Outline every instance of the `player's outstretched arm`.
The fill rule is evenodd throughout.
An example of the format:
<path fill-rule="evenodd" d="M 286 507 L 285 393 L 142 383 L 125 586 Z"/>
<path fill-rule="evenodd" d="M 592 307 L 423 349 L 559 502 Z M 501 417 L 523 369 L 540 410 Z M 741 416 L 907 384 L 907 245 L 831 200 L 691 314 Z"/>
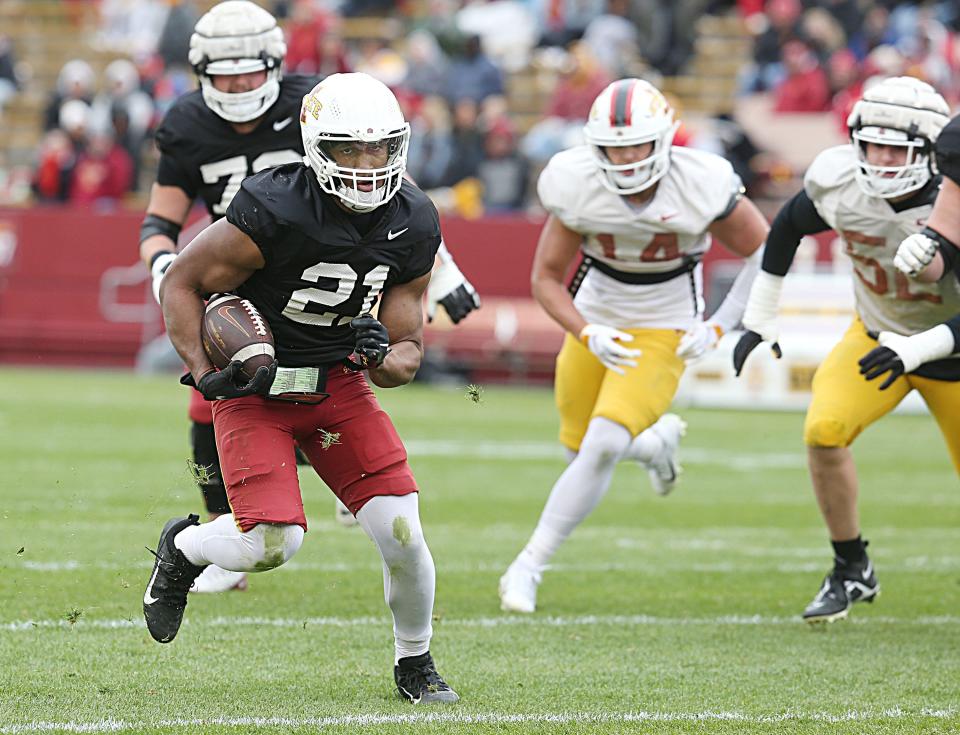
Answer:
<path fill-rule="evenodd" d="M 377 386 L 387 388 L 404 385 L 412 381 L 421 363 L 423 352 L 423 328 L 422 299 L 430 278 L 429 273 L 409 282 L 392 286 L 384 291 L 378 312 L 378 320 L 388 332 L 390 349 L 380 366 L 369 369 L 370 380 Z"/>
<path fill-rule="evenodd" d="M 909 236 L 899 246 L 893 263 L 901 272 L 922 282 L 937 282 L 951 269 L 960 276 L 960 186 L 950 178 L 944 177 L 930 216 L 923 231 Z"/>
<path fill-rule="evenodd" d="M 160 290 L 161 304 L 169 338 L 196 381 L 213 367 L 203 348 L 200 337 L 204 306 L 203 295 L 231 291 L 248 279 L 253 272 L 265 265 L 261 251 L 245 233 L 224 219 L 207 227 L 179 254 L 165 275 Z"/>
<path fill-rule="evenodd" d="M 438 306 L 442 306 L 453 323 L 457 324 L 471 312 L 481 307 L 480 297 L 473 286 L 460 270 L 442 240 L 437 254 L 435 265 L 427 291 L 427 313 L 428 321 L 432 322 Z"/>
<path fill-rule="evenodd" d="M 159 288 L 166 271 L 175 257 L 178 236 L 190 209 L 191 201 L 187 194 L 178 187 L 153 184 L 145 217 L 141 226 L 139 250 L 140 257 L 150 270 L 154 297 L 159 301 Z"/>
<path fill-rule="evenodd" d="M 734 329 L 740 322 L 743 315 L 750 289 L 760 267 L 761 249 L 769 228 L 765 219 L 750 199 L 741 198 L 728 216 L 714 222 L 709 229 L 712 235 L 720 240 L 728 249 L 744 258 L 745 262 L 723 302 L 706 322 L 699 322 L 682 336 L 676 354 L 686 361 L 695 361 L 717 346 L 722 335 Z"/>

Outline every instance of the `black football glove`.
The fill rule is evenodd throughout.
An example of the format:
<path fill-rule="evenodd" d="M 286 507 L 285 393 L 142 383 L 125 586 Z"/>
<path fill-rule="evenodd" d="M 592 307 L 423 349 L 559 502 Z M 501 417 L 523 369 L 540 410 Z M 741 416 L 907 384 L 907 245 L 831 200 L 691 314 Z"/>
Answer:
<path fill-rule="evenodd" d="M 481 304 L 478 294 L 468 282 L 465 282 L 439 300 L 440 305 L 442 305 L 453 323 L 457 324 L 472 311 L 479 308 Z"/>
<path fill-rule="evenodd" d="M 880 390 L 886 390 L 901 376 L 905 373 L 905 366 L 900 356 L 891 348 L 884 346 L 878 346 L 872 350 L 859 360 L 860 373 L 868 381 L 876 379 L 889 372 L 890 374 L 879 387 Z"/>
<path fill-rule="evenodd" d="M 351 361 L 354 367 L 361 370 L 376 368 L 383 364 L 389 351 L 389 335 L 387 329 L 375 318 L 369 314 L 363 314 L 353 319 L 350 323 L 351 328 L 355 330 L 355 353 L 360 360 L 357 362 Z"/>
<path fill-rule="evenodd" d="M 740 338 L 733 351 L 733 364 L 736 376 L 739 377 L 749 354 L 760 344 L 764 341 L 760 334 L 751 330 L 747 330 Z M 782 351 L 777 341 L 771 344 L 771 350 L 777 359 L 782 358 Z"/>
<path fill-rule="evenodd" d="M 225 369 L 219 371 L 209 370 L 201 376 L 199 382 L 195 381 L 191 373 L 186 374 L 179 380 L 182 384 L 196 388 L 206 400 L 210 401 L 235 398 L 258 394 L 263 395 L 267 394 L 276 375 L 278 363 L 275 359 L 270 366 L 261 366 L 256 372 L 253 378 L 244 384 L 237 382 L 245 378 L 241 373 L 242 363 L 238 361 L 231 362 Z"/>

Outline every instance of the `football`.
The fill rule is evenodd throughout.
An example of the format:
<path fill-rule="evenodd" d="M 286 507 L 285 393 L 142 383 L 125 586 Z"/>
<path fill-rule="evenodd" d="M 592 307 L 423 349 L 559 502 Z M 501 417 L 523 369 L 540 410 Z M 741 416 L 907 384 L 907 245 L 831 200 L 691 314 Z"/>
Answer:
<path fill-rule="evenodd" d="M 275 353 L 271 329 L 255 306 L 248 300 L 229 294 L 214 294 L 206 305 L 201 332 L 202 342 L 207 355 L 217 369 L 223 369 L 233 361 L 242 362 L 242 373 L 250 380 L 260 366 L 268 366 L 274 361 Z"/>

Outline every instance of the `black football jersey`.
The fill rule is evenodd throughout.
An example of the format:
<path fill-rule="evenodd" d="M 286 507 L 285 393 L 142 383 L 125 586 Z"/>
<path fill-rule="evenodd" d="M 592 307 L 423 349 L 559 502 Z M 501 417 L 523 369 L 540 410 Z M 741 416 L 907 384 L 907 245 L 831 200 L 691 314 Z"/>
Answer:
<path fill-rule="evenodd" d="M 956 184 L 960 187 L 960 114 L 951 120 L 941 132 L 935 144 L 937 165 L 941 173 L 952 180 Z"/>
<path fill-rule="evenodd" d="M 289 75 L 280 80 L 280 96 L 266 113 L 257 128 L 246 134 L 236 133 L 231 124 L 206 107 L 199 89 L 181 96 L 165 115 L 156 133 L 156 141 L 161 154 L 157 178 L 157 184 L 181 188 L 192 201 L 200 197 L 214 221 L 222 217 L 245 177 L 277 165 L 301 161 L 304 154 L 299 121 L 302 99 L 320 80 L 302 75 Z"/>
<path fill-rule="evenodd" d="M 260 249 L 267 263 L 235 291 L 255 304 L 272 329 L 278 361 L 284 367 L 320 366 L 339 362 L 353 352 L 355 337 L 350 325 L 351 318 L 370 311 L 384 289 L 413 280 L 431 271 L 441 239 L 438 211 L 418 187 L 405 180 L 397 194 L 369 215 L 354 216 L 340 208 L 337 198 L 322 191 L 312 169 L 302 163 L 279 166 L 246 179 L 225 213 L 228 221 L 248 235 Z"/>

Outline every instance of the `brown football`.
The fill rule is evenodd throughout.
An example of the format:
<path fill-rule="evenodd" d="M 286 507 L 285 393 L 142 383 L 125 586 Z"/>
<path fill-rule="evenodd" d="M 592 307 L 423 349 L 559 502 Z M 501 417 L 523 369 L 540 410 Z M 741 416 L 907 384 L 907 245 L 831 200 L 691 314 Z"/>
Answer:
<path fill-rule="evenodd" d="M 210 360 L 217 369 L 223 369 L 233 361 L 241 361 L 243 374 L 250 380 L 260 366 L 268 366 L 273 362 L 275 355 L 272 331 L 258 310 L 250 301 L 231 294 L 214 294 L 207 304 L 202 324 L 201 335 L 204 348 Z"/>

